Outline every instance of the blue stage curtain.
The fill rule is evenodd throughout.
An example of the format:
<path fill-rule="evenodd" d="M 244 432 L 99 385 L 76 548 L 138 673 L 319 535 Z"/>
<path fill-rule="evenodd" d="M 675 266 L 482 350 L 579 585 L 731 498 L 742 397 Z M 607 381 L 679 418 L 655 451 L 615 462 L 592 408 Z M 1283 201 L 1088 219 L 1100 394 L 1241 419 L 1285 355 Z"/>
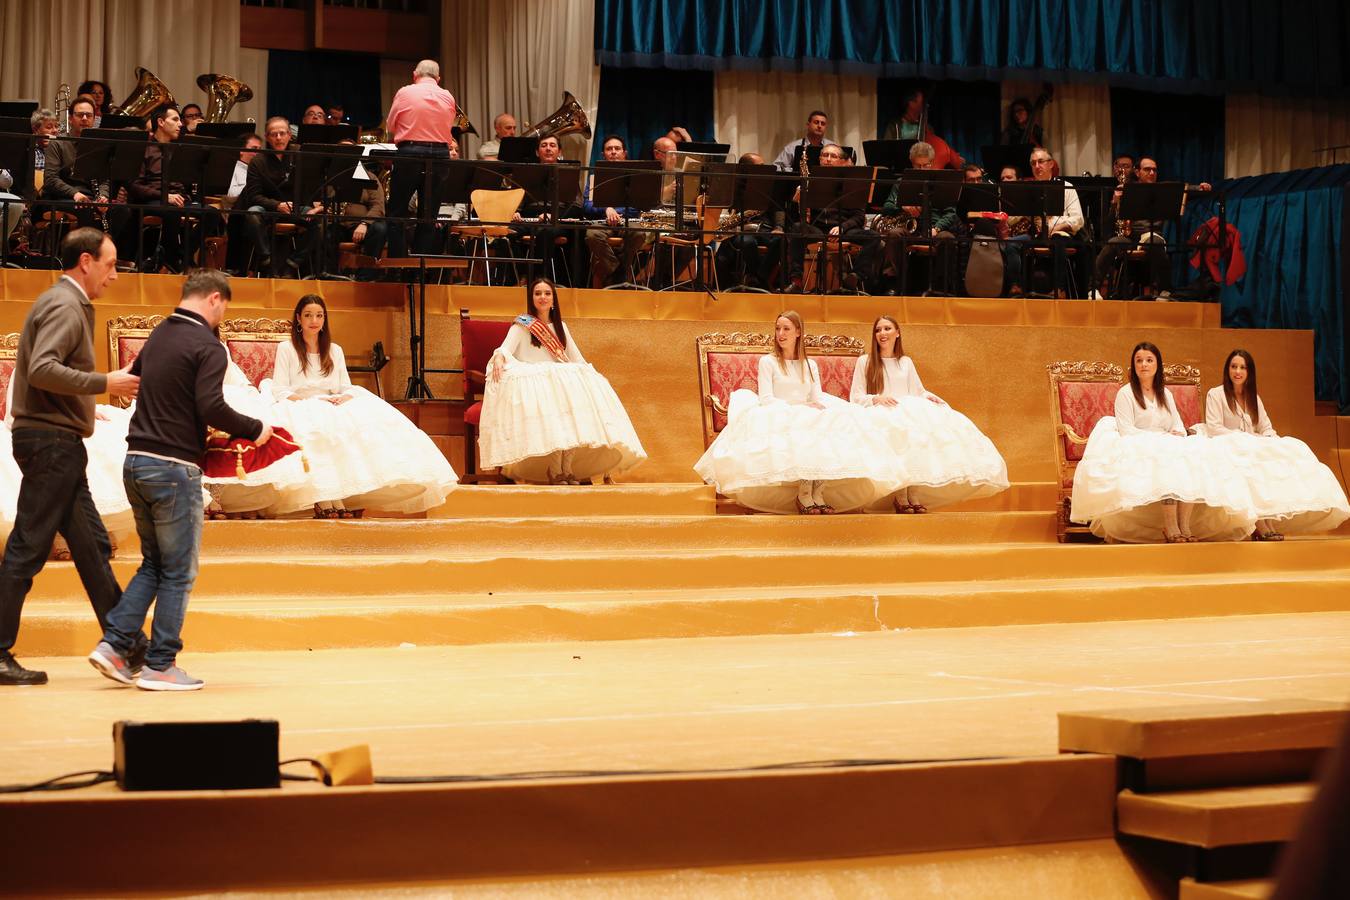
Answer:
<path fill-rule="evenodd" d="M 931 128 L 968 161 L 982 165 L 979 149 L 983 146 L 997 143 L 1000 130 L 1000 86 L 997 82 L 947 80 L 917 84 L 926 90 Z M 883 135 L 887 126 L 902 113 L 901 101 L 908 88 L 917 85 L 913 80 L 884 78 L 877 82 L 877 135 Z"/>
<path fill-rule="evenodd" d="M 1110 93 L 1113 155 L 1128 154 L 1137 162 L 1142 155 L 1154 158 L 1159 164 L 1160 180 L 1216 183 L 1224 173 L 1225 105 L 1222 97 L 1191 96 L 1113 88 Z"/>
<path fill-rule="evenodd" d="M 695 141 L 714 141 L 714 77 L 711 72 L 640 69 L 619 69 L 603 66 L 601 70 L 598 107 L 592 154 L 593 159 L 601 159 L 602 140 L 606 135 L 617 134 L 624 139 L 630 159 L 650 159 L 651 143 L 675 125 L 685 126 Z"/>
<path fill-rule="evenodd" d="M 1350 368 L 1347 364 L 1346 305 L 1343 260 L 1350 164 L 1229 180 L 1215 186 L 1226 195 L 1226 219 L 1239 230 L 1248 272 L 1242 281 L 1221 291 L 1224 327 L 1239 328 L 1311 329 L 1315 334 L 1314 355 L 1316 398 L 1336 402 L 1343 413 L 1350 409 Z M 1192 203 L 1182 228 L 1188 236 L 1218 210 L 1213 200 Z"/>
<path fill-rule="evenodd" d="M 596 49 L 598 62 L 613 66 L 709 69 L 753 68 L 901 77 L 996 79 L 1011 76 L 1042 78 L 1055 71 L 1071 77 L 1104 77 L 1116 85 L 1179 91 L 1261 90 L 1303 94 L 1342 93 L 1349 88 L 1350 13 L 1345 3 L 1324 0 L 1005 0 L 596 0 Z"/>
<path fill-rule="evenodd" d="M 268 59 L 268 97 L 269 115 L 283 115 L 298 125 L 305 108 L 314 103 L 326 105 L 340 103 L 350 121 L 363 127 L 376 127 L 383 119 L 386 111 L 381 108 L 379 59 L 378 55 L 332 52 L 271 50 Z"/>

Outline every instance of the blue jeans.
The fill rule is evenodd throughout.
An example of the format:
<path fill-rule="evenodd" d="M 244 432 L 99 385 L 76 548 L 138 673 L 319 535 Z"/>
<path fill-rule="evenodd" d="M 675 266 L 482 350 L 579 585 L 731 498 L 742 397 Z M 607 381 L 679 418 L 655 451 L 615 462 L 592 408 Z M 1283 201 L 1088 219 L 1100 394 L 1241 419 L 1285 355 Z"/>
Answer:
<path fill-rule="evenodd" d="M 197 466 L 129 453 L 124 464 L 124 484 L 130 501 L 143 554 L 142 564 L 126 588 L 118 605 L 108 614 L 104 640 L 124 656 L 130 654 L 151 605 L 155 603 L 151 640 L 145 663 L 160 672 L 173 666 L 182 645 L 180 637 L 189 595 L 197 575 L 203 516 L 201 471 Z"/>

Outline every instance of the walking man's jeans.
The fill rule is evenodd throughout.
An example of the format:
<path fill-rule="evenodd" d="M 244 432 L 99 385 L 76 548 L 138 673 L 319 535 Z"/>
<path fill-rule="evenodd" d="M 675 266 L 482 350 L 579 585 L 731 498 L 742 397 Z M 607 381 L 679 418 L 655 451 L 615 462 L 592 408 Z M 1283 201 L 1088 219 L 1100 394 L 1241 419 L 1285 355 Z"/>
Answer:
<path fill-rule="evenodd" d="M 143 562 L 108 618 L 103 639 L 124 656 L 131 654 L 152 602 L 155 606 L 151 641 L 145 664 L 159 672 L 172 667 L 182 646 L 180 637 L 189 595 L 197 574 L 203 515 L 201 471 L 197 466 L 131 453 L 124 462 L 124 483 L 131 505 L 142 550 Z"/>
<path fill-rule="evenodd" d="M 23 605 L 36 574 L 41 571 L 50 553 L 54 537 L 59 532 L 67 541 L 72 559 L 101 627 L 122 594 L 110 566 L 111 543 L 91 496 L 86 477 L 87 453 L 80 435 L 57 429 L 19 428 L 12 435 L 13 453 L 22 475 L 14 525 L 7 542 L 0 570 L 0 650 L 10 651 L 16 643 Z M 128 651 L 132 650 L 138 629 L 129 632 Z"/>

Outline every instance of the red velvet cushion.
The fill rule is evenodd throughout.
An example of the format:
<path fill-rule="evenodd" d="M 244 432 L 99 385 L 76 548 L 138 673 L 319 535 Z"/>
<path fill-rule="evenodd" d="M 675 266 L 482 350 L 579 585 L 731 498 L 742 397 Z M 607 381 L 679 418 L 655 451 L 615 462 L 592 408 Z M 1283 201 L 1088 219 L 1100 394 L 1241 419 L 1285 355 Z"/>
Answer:
<path fill-rule="evenodd" d="M 743 389 L 758 392 L 758 361 L 763 354 L 742 352 L 710 352 L 707 357 L 709 380 L 709 392 L 725 408 L 733 391 Z M 713 410 L 713 426 L 715 432 L 719 432 L 726 426 L 726 416 Z"/>
<path fill-rule="evenodd" d="M 483 405 L 482 401 L 476 401 L 466 408 L 463 415 L 463 419 L 466 424 L 476 426 L 480 423 Z"/>
<path fill-rule="evenodd" d="M 16 359 L 0 359 L 0 420 L 7 414 L 7 408 L 6 401 L 9 384 L 14 372 L 16 363 Z"/>
<path fill-rule="evenodd" d="M 118 338 L 118 368 L 123 368 L 131 364 L 138 356 L 147 339 L 146 337 L 135 337 L 123 336 Z"/>
<path fill-rule="evenodd" d="M 222 432 L 216 431 L 209 435 L 202 465 L 202 472 L 209 477 L 222 478 L 240 477 L 239 469 L 246 473 L 252 473 L 263 469 L 293 453 L 302 452 L 302 448 L 294 441 L 290 433 L 284 428 L 274 426 L 272 438 L 260 447 L 251 440 L 227 436 Z"/>
<path fill-rule="evenodd" d="M 850 398 L 853 375 L 857 360 L 855 356 L 815 356 L 811 358 L 817 363 L 821 378 L 823 392 L 846 400 Z"/>
<path fill-rule="evenodd" d="M 227 341 L 227 346 L 233 360 L 249 379 L 250 383 L 256 387 L 264 380 L 273 376 L 278 341 L 263 339 L 252 340 L 235 338 Z"/>
<path fill-rule="evenodd" d="M 503 342 L 513 322 L 489 321 L 461 319 L 462 368 L 465 372 L 464 397 L 471 397 L 484 391 L 484 384 L 481 378 L 469 376 L 469 372 L 485 372 L 493 353 Z"/>
<path fill-rule="evenodd" d="M 1187 429 L 1194 425 L 1203 421 L 1203 407 L 1199 387 L 1195 385 L 1168 385 L 1174 399 L 1178 413 Z"/>
<path fill-rule="evenodd" d="M 1059 386 L 1060 422 L 1069 425 L 1080 437 L 1087 438 L 1099 420 L 1114 413 L 1114 401 L 1120 385 L 1109 382 L 1060 381 Z M 1081 459 L 1085 445 L 1074 444 L 1061 434 L 1066 461 L 1074 462 Z"/>

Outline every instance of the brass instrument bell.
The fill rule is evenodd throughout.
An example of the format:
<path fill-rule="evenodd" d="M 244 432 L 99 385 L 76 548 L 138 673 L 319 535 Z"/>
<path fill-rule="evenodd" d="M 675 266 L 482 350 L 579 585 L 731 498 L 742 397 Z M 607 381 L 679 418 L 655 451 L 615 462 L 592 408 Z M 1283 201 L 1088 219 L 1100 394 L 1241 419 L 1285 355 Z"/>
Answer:
<path fill-rule="evenodd" d="M 196 83 L 208 96 L 208 105 L 203 118 L 206 123 L 216 124 L 225 122 L 233 106 L 238 102 L 245 102 L 252 99 L 253 93 L 248 85 L 237 79 L 227 75 L 212 73 L 198 75 Z"/>

